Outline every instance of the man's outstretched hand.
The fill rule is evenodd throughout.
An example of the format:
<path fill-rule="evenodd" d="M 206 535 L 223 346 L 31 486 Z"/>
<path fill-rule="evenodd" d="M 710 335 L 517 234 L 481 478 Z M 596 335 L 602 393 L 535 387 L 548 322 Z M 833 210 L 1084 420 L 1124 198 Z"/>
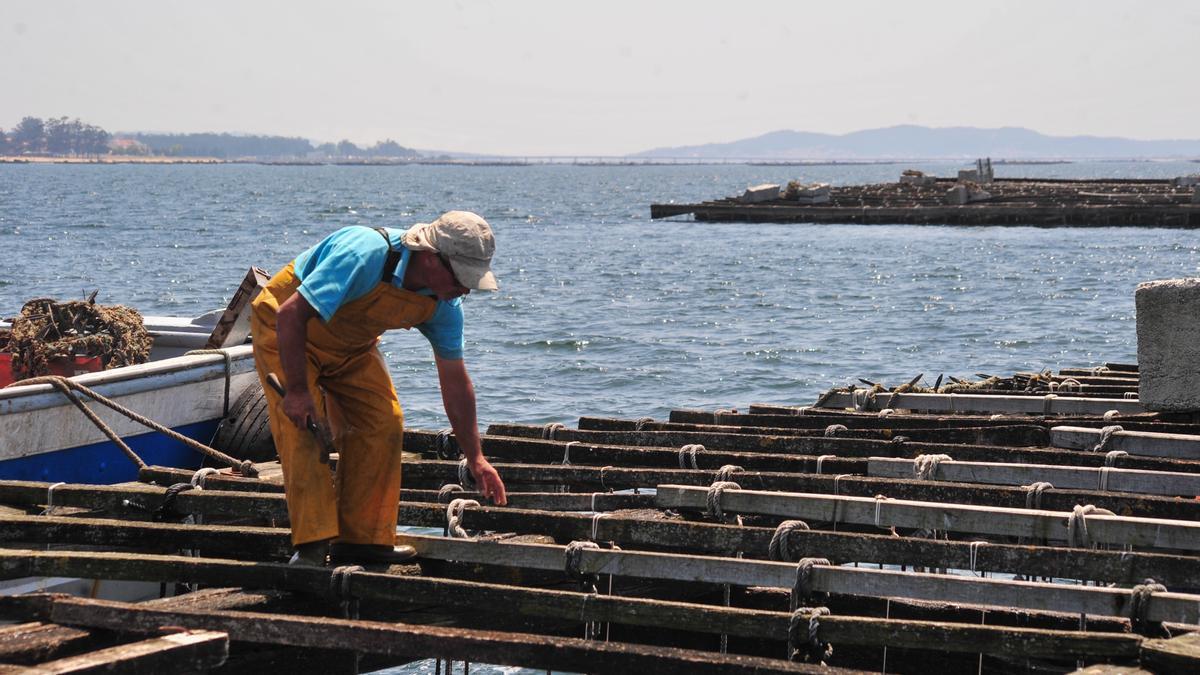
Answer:
<path fill-rule="evenodd" d="M 472 462 L 468 460 L 468 468 L 475 481 L 478 490 L 483 497 L 490 499 L 497 505 L 503 506 L 507 504 L 506 488 L 498 472 L 487 460 L 481 457 L 478 461 Z"/>

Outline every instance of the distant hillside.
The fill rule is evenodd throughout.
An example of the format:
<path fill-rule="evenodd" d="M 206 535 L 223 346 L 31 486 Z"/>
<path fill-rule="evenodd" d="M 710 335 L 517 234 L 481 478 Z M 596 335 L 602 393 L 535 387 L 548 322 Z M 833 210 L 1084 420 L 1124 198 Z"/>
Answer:
<path fill-rule="evenodd" d="M 733 142 L 651 149 L 632 156 L 650 158 L 750 159 L 866 159 L 971 158 L 988 156 L 995 159 L 1108 158 L 1200 158 L 1200 140 L 1161 140 L 1147 141 L 1110 137 L 1084 136 L 1057 137 L 1044 135 L 1028 129 L 1009 127 L 990 129 L 967 127 L 932 128 L 912 125 L 858 131 L 842 135 L 783 130 Z"/>

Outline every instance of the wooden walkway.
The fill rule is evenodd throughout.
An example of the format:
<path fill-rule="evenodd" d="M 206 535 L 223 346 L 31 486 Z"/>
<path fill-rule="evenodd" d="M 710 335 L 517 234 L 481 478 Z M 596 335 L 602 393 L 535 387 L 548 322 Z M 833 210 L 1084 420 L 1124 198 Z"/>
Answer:
<path fill-rule="evenodd" d="M 287 516 L 277 464 L 263 464 L 258 478 L 150 467 L 138 483 L 109 486 L 0 481 L 0 567 L 5 579 L 62 577 L 157 583 L 159 600 L 120 602 L 39 593 L 0 597 L 0 616 L 14 623 L 0 630 L 0 672 L 280 672 L 364 672 L 425 659 L 576 672 L 734 673 L 749 672 L 946 672 L 1198 672 L 1200 653 L 1200 419 L 1147 413 L 1137 404 L 1137 367 L 1112 363 L 1105 369 L 1023 374 L 925 388 L 920 382 L 829 391 L 814 406 L 755 405 L 744 411 L 675 410 L 666 420 L 581 417 L 577 426 L 498 424 L 488 429 L 483 446 L 513 490 L 509 507 L 481 506 L 460 475 L 454 438 L 433 431 L 407 430 L 401 540 L 419 550 L 416 563 L 391 567 L 289 568 Z"/>

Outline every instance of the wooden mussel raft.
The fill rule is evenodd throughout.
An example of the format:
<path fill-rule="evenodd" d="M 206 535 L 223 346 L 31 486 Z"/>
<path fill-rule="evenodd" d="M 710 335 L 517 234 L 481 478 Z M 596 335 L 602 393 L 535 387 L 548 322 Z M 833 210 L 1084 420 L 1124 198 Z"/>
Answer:
<path fill-rule="evenodd" d="M 146 672 L 166 670 L 363 672 L 432 658 L 431 670 L 461 661 L 575 672 L 695 673 L 856 671 L 1065 672 L 1086 668 L 1196 673 L 1200 660 L 1200 419 L 1141 410 L 1135 366 L 1111 364 L 1107 368 L 950 379 L 925 387 L 921 376 L 892 389 L 875 382 L 832 390 L 808 406 L 754 405 L 745 410 L 674 410 L 666 420 L 582 417 L 577 425 L 494 424 L 483 438 L 484 449 L 512 488 L 507 508 L 478 503 L 450 432 L 408 430 L 400 539 L 420 553 L 415 564 L 389 567 L 289 568 L 287 516 L 278 464 L 259 464 L 257 477 L 146 466 L 139 482 L 108 486 L 0 481 L 0 568 L 8 580 L 45 577 L 147 582 L 158 598 L 139 602 L 33 593 L 0 598 L 0 614 L 14 623 L 0 631 L 0 666 L 58 672 L 102 668 Z"/>
<path fill-rule="evenodd" d="M 1178 179 L 1054 179 L 996 178 L 983 184 L 921 175 L 922 180 L 869 185 L 825 186 L 821 199 L 797 199 L 776 185 L 773 197 L 763 197 L 765 185 L 754 188 L 754 199 L 746 199 L 746 195 L 696 203 L 660 203 L 651 205 L 651 219 L 691 214 L 697 221 L 874 224 L 933 224 L 1055 226 L 1143 226 L 1189 228 L 1200 227 L 1200 203 L 1197 188 Z"/>

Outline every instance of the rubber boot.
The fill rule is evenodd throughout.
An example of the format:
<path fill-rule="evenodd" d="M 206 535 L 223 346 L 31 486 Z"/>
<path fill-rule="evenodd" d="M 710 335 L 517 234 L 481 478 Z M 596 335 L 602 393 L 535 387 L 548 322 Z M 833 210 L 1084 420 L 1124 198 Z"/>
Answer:
<path fill-rule="evenodd" d="M 409 561 L 416 557 L 416 550 L 410 546 L 393 546 L 369 544 L 357 544 L 334 542 L 330 548 L 329 552 L 331 564 L 337 565 L 352 564 L 397 564 Z"/>
<path fill-rule="evenodd" d="M 288 563 L 289 565 L 321 567 L 325 565 L 330 548 L 330 540 L 318 540 L 320 541 L 309 542 L 296 546 L 295 551 Z"/>

